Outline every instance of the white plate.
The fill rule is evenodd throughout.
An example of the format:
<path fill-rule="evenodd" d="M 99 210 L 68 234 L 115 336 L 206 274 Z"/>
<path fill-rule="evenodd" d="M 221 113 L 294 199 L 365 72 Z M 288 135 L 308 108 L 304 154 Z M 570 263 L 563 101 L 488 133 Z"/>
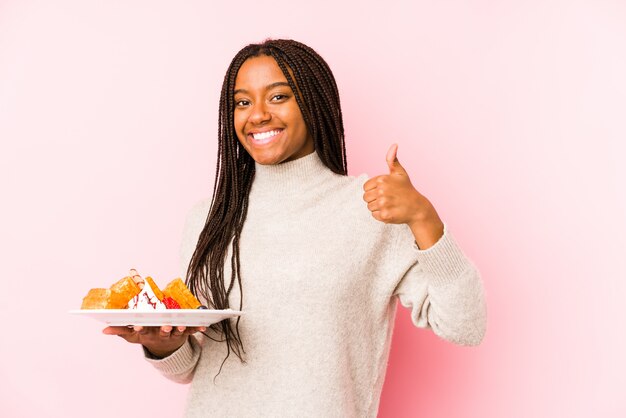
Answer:
<path fill-rule="evenodd" d="M 154 326 L 168 325 L 177 326 L 208 326 L 225 319 L 235 317 L 243 314 L 243 312 L 229 309 L 225 310 L 195 309 L 176 309 L 157 311 L 143 311 L 127 309 L 86 309 L 82 310 L 72 310 L 68 313 L 93 318 L 111 326 L 124 326 L 131 325 Z"/>

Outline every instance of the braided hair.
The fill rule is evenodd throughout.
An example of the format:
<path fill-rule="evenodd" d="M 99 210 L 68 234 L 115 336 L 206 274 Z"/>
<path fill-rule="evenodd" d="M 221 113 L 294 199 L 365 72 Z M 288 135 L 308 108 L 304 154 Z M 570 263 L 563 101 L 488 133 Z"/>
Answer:
<path fill-rule="evenodd" d="M 255 172 L 255 162 L 237 139 L 234 126 L 234 91 L 236 77 L 241 66 L 248 58 L 264 55 L 273 57 L 279 66 L 294 94 L 309 132 L 314 140 L 315 148 L 321 160 L 329 169 L 338 174 L 347 175 L 347 166 L 343 124 L 338 89 L 332 73 L 326 62 L 311 48 L 297 41 L 280 39 L 246 46 L 234 57 L 225 75 L 220 96 L 218 128 L 218 154 L 213 195 L 209 213 L 188 268 L 187 284 L 193 293 L 207 301 L 211 309 L 229 309 L 229 297 L 236 283 L 239 289 L 240 297 L 238 309 L 243 308 L 243 294 L 241 281 L 239 240 L 248 209 L 248 199 Z M 243 361 L 244 348 L 239 332 L 239 317 L 234 324 L 228 319 L 209 327 L 227 344 L 227 354 L 222 366 L 232 351 Z M 231 272 L 229 280 L 225 280 L 224 269 L 228 247 L 232 241 Z"/>

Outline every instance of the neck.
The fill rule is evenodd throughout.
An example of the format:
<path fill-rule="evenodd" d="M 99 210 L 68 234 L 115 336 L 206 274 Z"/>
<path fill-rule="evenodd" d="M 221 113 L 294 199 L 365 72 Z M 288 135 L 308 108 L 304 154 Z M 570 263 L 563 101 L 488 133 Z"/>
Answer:
<path fill-rule="evenodd" d="M 253 185 L 253 189 L 258 192 L 269 191 L 274 192 L 278 191 L 284 193 L 302 192 L 318 183 L 325 178 L 334 174 L 321 160 L 316 151 L 298 159 L 274 165 L 267 165 L 255 164 L 255 177 Z"/>

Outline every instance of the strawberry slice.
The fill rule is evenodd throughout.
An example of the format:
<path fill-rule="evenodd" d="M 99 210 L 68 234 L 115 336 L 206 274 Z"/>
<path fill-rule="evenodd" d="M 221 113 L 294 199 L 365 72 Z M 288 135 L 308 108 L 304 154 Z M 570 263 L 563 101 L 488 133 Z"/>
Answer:
<path fill-rule="evenodd" d="M 181 307 L 178 302 L 174 299 L 170 297 L 164 297 L 162 301 L 165 305 L 167 309 L 181 309 Z"/>

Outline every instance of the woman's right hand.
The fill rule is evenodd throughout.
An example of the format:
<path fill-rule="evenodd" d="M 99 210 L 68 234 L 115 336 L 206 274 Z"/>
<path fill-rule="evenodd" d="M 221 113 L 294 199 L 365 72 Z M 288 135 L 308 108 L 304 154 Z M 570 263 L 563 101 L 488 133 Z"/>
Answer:
<path fill-rule="evenodd" d="M 153 327 L 133 326 L 135 327 L 117 326 L 111 326 L 104 329 L 103 333 L 107 335 L 116 335 L 131 343 L 141 344 L 154 356 L 160 358 L 164 358 L 170 355 L 180 348 L 186 341 L 189 335 L 199 332 L 203 332 L 207 329 L 204 327 L 167 326 Z"/>

